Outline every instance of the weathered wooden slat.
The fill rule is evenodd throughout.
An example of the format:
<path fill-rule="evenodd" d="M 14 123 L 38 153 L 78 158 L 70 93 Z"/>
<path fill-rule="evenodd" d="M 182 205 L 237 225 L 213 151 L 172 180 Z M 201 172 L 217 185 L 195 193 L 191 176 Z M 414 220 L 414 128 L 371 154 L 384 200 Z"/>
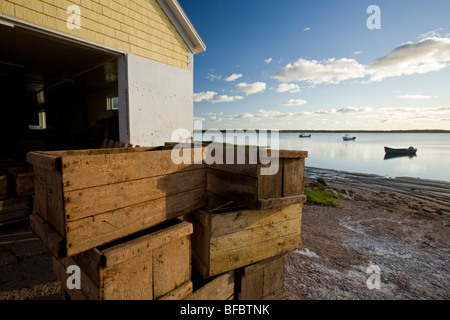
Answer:
<path fill-rule="evenodd" d="M 184 164 L 175 164 L 172 159 L 172 155 L 171 150 L 151 150 L 143 152 L 119 153 L 109 153 L 80 156 L 68 156 L 62 158 L 63 182 L 64 192 L 71 191 L 97 186 L 116 183 L 146 178 L 178 172 L 203 168 L 204 164 L 194 164 L 194 149 L 191 149 L 191 155 L 192 163 Z M 113 150 L 123 150 L 120 148 Z"/>
<path fill-rule="evenodd" d="M 165 295 L 162 296 L 157 299 L 159 300 L 181 300 L 188 295 L 192 293 L 193 287 L 192 281 L 189 280 L 184 283 Z"/>
<path fill-rule="evenodd" d="M 211 251 L 210 256 L 212 260 L 216 254 L 220 255 L 230 251 L 236 250 L 247 247 L 249 243 L 253 243 L 262 239 L 265 241 L 275 240 L 286 235 L 295 234 L 300 235 L 300 220 L 298 219 L 287 220 L 266 225 L 255 228 L 244 229 L 228 235 L 211 238 Z"/>
<path fill-rule="evenodd" d="M 101 297 L 102 300 L 153 300 L 153 281 L 152 277 L 153 269 L 153 263 L 151 253 L 148 255 L 144 254 L 140 255 L 136 255 L 120 263 L 105 268 L 104 273 L 104 297 Z"/>
<path fill-rule="evenodd" d="M 2 171 L 0 169 L 0 200 L 6 200 L 8 197 L 8 180 L 6 174 Z"/>
<path fill-rule="evenodd" d="M 238 300 L 280 300 L 284 299 L 285 292 L 284 285 L 285 261 L 285 255 L 276 256 L 251 265 L 240 268 L 236 271 L 236 289 Z"/>
<path fill-rule="evenodd" d="M 150 201 L 129 207 L 123 208 L 105 213 L 92 217 L 88 217 L 78 220 L 66 223 L 67 255 L 73 255 L 79 253 L 91 248 L 123 237 L 170 219 L 175 218 L 196 210 L 202 207 L 206 204 L 206 196 L 203 188 L 199 188 L 184 193 Z"/>
<path fill-rule="evenodd" d="M 42 219 L 41 217 L 34 213 L 30 215 L 30 228 L 42 241 L 52 254 L 54 256 L 59 258 L 66 256 L 66 246 L 65 239 Z"/>
<path fill-rule="evenodd" d="M 297 249 L 301 247 L 301 240 L 299 234 L 290 235 L 284 236 L 277 239 L 251 245 L 246 248 L 242 248 L 224 253 L 213 258 L 211 258 L 210 275 L 220 274 L 220 273 L 225 272 L 231 268 L 241 267 L 247 264 L 252 263 L 269 258 L 275 255 L 279 255 Z"/>
<path fill-rule="evenodd" d="M 81 190 L 66 192 L 64 195 L 66 221 L 71 221 L 113 210 L 176 194 L 198 188 L 202 188 L 206 189 L 206 172 L 202 169 L 197 169 L 188 171 L 138 180 L 89 188 Z M 64 215 L 61 211 L 60 216 Z"/>
<path fill-rule="evenodd" d="M 306 196 L 304 195 L 296 195 L 298 196 L 293 196 L 278 198 L 266 199 L 262 199 L 258 200 L 257 205 L 257 209 L 264 209 L 281 208 L 279 207 L 295 204 L 305 203 L 306 201 Z"/>
<path fill-rule="evenodd" d="M 47 185 L 46 178 L 48 173 L 53 172 L 43 167 L 34 167 L 35 179 L 35 209 L 36 213 L 46 221 L 48 221 L 48 208 L 47 204 L 48 200 L 47 195 Z"/>
<path fill-rule="evenodd" d="M 185 238 L 193 232 L 193 227 L 191 223 L 184 221 L 165 229 L 159 230 L 133 240 L 108 248 L 103 249 L 102 253 L 105 257 L 105 266 L 108 267 L 125 261 L 134 256 L 144 254 L 148 251 L 154 250 L 181 238 Z"/>
<path fill-rule="evenodd" d="M 61 157 L 56 154 L 50 154 L 47 152 L 34 151 L 32 152 L 27 153 L 27 161 L 33 165 L 34 167 L 38 167 L 53 171 L 57 171 L 61 169 Z"/>
<path fill-rule="evenodd" d="M 153 287 L 155 299 L 158 299 L 177 286 L 178 284 L 190 281 L 191 275 L 191 264 L 190 237 L 185 237 L 171 241 L 153 250 L 153 279 L 154 285 Z M 189 226 L 185 229 L 192 231 L 192 226 L 189 222 Z M 183 264 L 179 262 L 183 260 Z"/>
<path fill-rule="evenodd" d="M 305 159 L 283 159 L 283 197 L 294 196 L 303 194 L 303 185 L 304 171 Z"/>
<path fill-rule="evenodd" d="M 196 290 L 191 294 L 185 297 L 183 300 L 226 300 L 234 294 L 235 284 L 235 271 L 233 270 L 224 274 L 217 276 L 207 283 L 200 288 Z"/>
<path fill-rule="evenodd" d="M 82 300 L 86 299 L 91 300 L 98 300 L 103 298 L 103 288 L 96 285 L 88 275 L 84 271 L 80 266 L 80 283 L 81 289 L 69 289 L 67 286 L 67 280 L 70 275 L 67 272 L 68 267 L 72 265 L 77 265 L 76 261 L 71 257 L 66 257 L 59 259 L 52 257 L 52 262 L 54 271 L 57 277 L 60 281 L 62 285 L 71 298 L 75 300 Z"/>
<path fill-rule="evenodd" d="M 45 183 L 46 183 L 47 203 L 47 221 L 59 234 L 63 235 L 65 234 L 64 213 L 64 205 L 61 176 L 58 172 L 52 171 L 47 171 Z"/>

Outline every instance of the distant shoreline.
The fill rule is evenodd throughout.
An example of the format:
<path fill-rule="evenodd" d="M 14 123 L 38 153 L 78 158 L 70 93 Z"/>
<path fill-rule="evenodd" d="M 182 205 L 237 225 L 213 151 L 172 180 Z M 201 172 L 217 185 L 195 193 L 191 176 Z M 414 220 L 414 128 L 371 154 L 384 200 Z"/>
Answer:
<path fill-rule="evenodd" d="M 283 133 L 450 133 L 450 130 L 432 129 L 427 130 L 278 130 L 278 132 Z M 234 130 L 245 131 L 251 130 L 250 131 L 258 132 L 264 130 L 269 132 L 276 129 L 205 129 L 203 130 L 194 130 L 194 133 L 198 133 L 202 132 L 203 133 L 209 130 L 214 131 L 227 132 L 227 130 L 234 131 Z"/>

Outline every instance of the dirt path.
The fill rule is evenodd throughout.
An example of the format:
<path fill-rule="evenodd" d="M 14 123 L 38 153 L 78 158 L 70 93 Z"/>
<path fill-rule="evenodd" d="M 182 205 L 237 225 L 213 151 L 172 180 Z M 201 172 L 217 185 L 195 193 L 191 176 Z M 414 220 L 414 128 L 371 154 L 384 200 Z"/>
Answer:
<path fill-rule="evenodd" d="M 286 277 L 286 286 L 289 299 L 448 299 L 450 295 L 449 243 L 450 235 L 448 222 L 450 215 L 450 184 L 432 181 L 407 178 L 388 179 L 377 176 L 342 173 L 331 170 L 307 168 L 307 177 L 311 179 L 323 178 L 330 189 L 341 190 L 351 195 L 352 200 L 341 200 L 342 206 L 338 208 L 305 205 L 302 220 L 302 249 L 291 253 L 288 257 Z M 367 280 L 371 274 L 366 272 L 370 265 L 376 265 L 380 271 L 380 289 L 368 289 Z"/>

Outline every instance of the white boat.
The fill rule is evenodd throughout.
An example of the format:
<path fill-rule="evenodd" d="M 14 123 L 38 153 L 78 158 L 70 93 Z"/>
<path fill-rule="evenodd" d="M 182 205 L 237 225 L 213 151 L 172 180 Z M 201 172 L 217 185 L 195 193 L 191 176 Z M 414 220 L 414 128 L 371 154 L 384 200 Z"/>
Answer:
<path fill-rule="evenodd" d="M 356 140 L 356 137 L 350 137 L 347 133 L 343 138 L 344 141 L 352 141 Z"/>

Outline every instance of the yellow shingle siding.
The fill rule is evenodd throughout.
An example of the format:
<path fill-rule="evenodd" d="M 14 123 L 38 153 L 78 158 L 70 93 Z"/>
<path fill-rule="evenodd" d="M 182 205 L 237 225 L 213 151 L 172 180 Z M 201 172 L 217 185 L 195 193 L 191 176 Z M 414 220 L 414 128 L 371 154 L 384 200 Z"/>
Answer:
<path fill-rule="evenodd" d="M 71 35 L 79 38 L 110 47 L 126 51 L 153 60 L 186 69 L 188 68 L 188 46 L 156 0 L 12 0 L 2 0 L 0 7 L 1 13 L 50 29 Z M 68 29 L 67 20 L 73 13 L 67 13 L 67 8 L 71 5 L 78 5 L 81 11 L 81 29 Z"/>

